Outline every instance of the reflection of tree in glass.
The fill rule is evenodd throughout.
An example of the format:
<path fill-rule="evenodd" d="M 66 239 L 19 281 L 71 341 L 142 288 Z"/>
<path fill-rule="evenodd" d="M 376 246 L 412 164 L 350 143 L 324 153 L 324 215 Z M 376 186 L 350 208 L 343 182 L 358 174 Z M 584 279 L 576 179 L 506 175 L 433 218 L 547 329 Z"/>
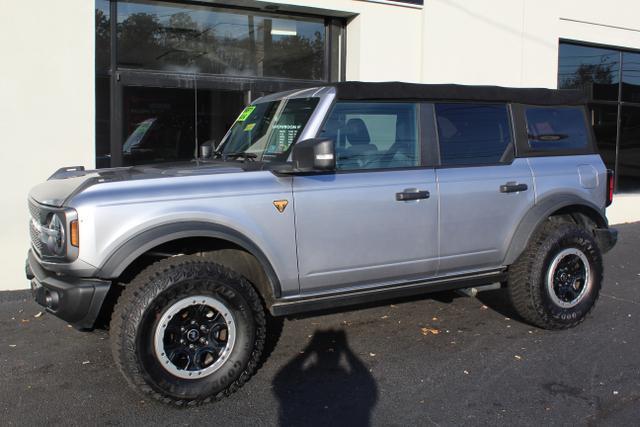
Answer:
<path fill-rule="evenodd" d="M 95 35 L 96 57 L 96 70 L 105 70 L 109 68 L 110 60 L 110 22 L 108 17 L 103 10 L 97 9 L 95 11 L 95 25 L 96 29 Z"/>
<path fill-rule="evenodd" d="M 270 76 L 283 76 L 294 78 L 320 80 L 324 78 L 324 40 L 323 35 L 319 32 L 315 32 L 313 40 L 303 37 L 297 35 L 284 37 L 281 40 L 273 41 L 271 52 L 269 52 L 269 64 L 265 66 Z"/>
<path fill-rule="evenodd" d="M 247 16 L 247 21 L 243 23 L 235 19 L 224 19 L 225 14 L 215 15 L 218 20 L 200 22 L 193 19 L 190 13 L 185 11 L 171 14 L 161 19 L 158 14 L 142 12 L 128 14 L 118 25 L 119 61 L 120 65 L 142 68 L 220 74 L 285 77 L 311 79 L 324 79 L 324 35 L 317 31 L 313 39 L 299 35 L 282 37 L 273 37 L 268 29 L 271 25 L 265 25 L 270 19 Z"/>
<path fill-rule="evenodd" d="M 564 78 L 561 87 L 569 89 L 579 89 L 592 83 L 601 84 L 613 84 L 613 68 L 614 64 L 610 63 L 600 63 L 598 64 L 580 64 L 572 75 Z"/>

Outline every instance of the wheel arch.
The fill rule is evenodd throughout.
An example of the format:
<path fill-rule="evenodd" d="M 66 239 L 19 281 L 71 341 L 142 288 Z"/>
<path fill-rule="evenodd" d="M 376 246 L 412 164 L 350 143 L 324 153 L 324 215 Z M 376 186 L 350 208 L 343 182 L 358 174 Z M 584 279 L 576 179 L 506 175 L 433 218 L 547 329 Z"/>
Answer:
<path fill-rule="evenodd" d="M 239 272 L 252 277 L 247 277 L 255 286 L 269 308 L 275 298 L 279 298 L 281 294 L 280 282 L 270 261 L 260 247 L 249 238 L 236 230 L 222 225 L 197 221 L 189 221 L 159 225 L 138 234 L 122 244 L 108 256 L 99 270 L 100 277 L 110 279 L 117 279 L 140 258 L 156 248 L 160 248 L 164 245 L 189 239 L 195 239 L 199 241 L 218 242 L 221 248 L 209 254 L 213 260 L 233 269 L 243 269 Z"/>
<path fill-rule="evenodd" d="M 578 196 L 569 194 L 561 194 L 548 197 L 537 203 L 530 209 L 522 220 L 521 220 L 514 233 L 505 256 L 504 265 L 511 265 L 520 255 L 526 247 L 531 238 L 547 219 L 552 217 L 565 218 L 572 218 L 573 221 L 583 225 L 588 225 L 590 221 L 594 228 L 608 228 L 608 223 L 604 211 L 589 201 Z"/>

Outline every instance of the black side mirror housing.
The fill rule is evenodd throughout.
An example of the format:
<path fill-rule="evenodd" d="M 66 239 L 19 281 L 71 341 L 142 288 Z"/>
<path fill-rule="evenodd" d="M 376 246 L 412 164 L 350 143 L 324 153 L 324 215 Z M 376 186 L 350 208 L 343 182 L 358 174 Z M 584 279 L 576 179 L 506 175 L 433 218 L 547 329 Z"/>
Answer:
<path fill-rule="evenodd" d="M 319 138 L 313 138 L 297 142 L 293 147 L 292 152 L 293 170 L 297 172 L 322 172 L 335 170 L 336 166 L 335 150 L 333 139 Z"/>

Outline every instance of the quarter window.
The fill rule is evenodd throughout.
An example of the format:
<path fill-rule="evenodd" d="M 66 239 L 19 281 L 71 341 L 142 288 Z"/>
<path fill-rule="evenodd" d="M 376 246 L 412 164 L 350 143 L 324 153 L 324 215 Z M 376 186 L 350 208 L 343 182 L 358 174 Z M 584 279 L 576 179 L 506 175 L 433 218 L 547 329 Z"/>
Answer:
<path fill-rule="evenodd" d="M 561 108 L 539 107 L 530 107 L 526 109 L 526 118 L 527 124 L 529 145 L 532 150 L 539 151 L 551 151 L 583 149 L 587 147 L 588 141 L 587 130 L 584 112 L 582 109 L 567 107 Z"/>
<path fill-rule="evenodd" d="M 337 169 L 346 170 L 414 167 L 420 165 L 420 155 L 417 120 L 417 105 L 412 103 L 338 102 L 334 108 L 322 132 L 322 137 L 334 139 L 337 158 L 336 163 Z"/>
<path fill-rule="evenodd" d="M 506 105 L 453 103 L 441 103 L 435 105 L 440 149 L 441 164 L 445 166 L 450 165 L 473 165 L 496 164 L 510 159 L 513 148 L 509 115 Z"/>

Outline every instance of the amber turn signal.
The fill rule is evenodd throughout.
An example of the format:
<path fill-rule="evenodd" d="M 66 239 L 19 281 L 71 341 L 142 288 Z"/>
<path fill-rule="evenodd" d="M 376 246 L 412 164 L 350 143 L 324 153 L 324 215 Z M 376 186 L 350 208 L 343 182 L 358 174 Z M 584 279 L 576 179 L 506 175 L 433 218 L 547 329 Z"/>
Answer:
<path fill-rule="evenodd" d="M 79 247 L 79 228 L 78 221 L 74 220 L 70 222 L 70 241 L 71 245 L 75 247 Z"/>

